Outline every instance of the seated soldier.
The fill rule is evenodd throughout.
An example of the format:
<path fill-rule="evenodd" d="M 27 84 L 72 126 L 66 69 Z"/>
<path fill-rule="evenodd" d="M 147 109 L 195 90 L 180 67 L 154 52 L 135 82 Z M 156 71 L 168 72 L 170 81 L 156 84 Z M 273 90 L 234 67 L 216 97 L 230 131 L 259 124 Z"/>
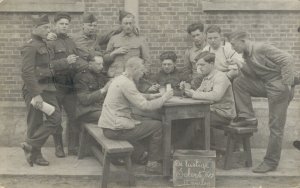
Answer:
<path fill-rule="evenodd" d="M 99 56 L 95 56 L 95 61 L 90 62 L 89 68 L 83 70 L 77 73 L 74 77 L 74 83 L 76 90 L 77 96 L 77 100 L 76 113 L 78 121 L 84 122 L 97 123 L 101 114 L 102 108 L 102 104 L 104 100 L 106 93 L 111 82 L 107 82 L 109 78 L 102 73 L 103 65 L 103 59 Z"/>
<path fill-rule="evenodd" d="M 168 91 L 162 95 L 160 94 L 142 94 L 137 90 L 136 83 L 144 74 L 145 68 L 143 64 L 143 60 L 137 57 L 132 57 L 125 63 L 125 72 L 118 77 L 114 78 L 108 90 L 107 95 L 104 101 L 101 115 L 98 124 L 99 127 L 103 128 L 103 134 L 108 138 L 116 140 L 128 140 L 136 149 L 136 146 L 140 145 L 140 140 L 147 138 L 149 139 L 149 160 L 146 166 L 146 172 L 161 173 L 162 167 L 160 162 L 162 159 L 162 125 L 161 121 L 148 118 L 143 118 L 139 119 L 132 116 L 132 108 L 134 106 L 142 110 L 155 110 L 161 108 L 164 103 L 173 96 L 173 90 Z M 135 152 L 134 150 L 133 155 L 141 155 Z"/>
<path fill-rule="evenodd" d="M 226 74 L 216 69 L 214 65 L 215 59 L 215 54 L 207 51 L 201 53 L 196 57 L 197 63 L 197 71 L 205 76 L 200 86 L 197 90 L 189 89 L 185 89 L 185 94 L 189 97 L 195 99 L 212 101 L 214 103 L 210 107 L 211 112 L 210 115 L 210 123 L 212 127 L 220 126 L 229 125 L 231 121 L 236 115 L 234 98 L 231 83 Z"/>
<path fill-rule="evenodd" d="M 148 92 L 158 92 L 161 87 L 165 88 L 167 84 L 171 84 L 171 86 L 174 90 L 174 95 L 179 96 L 181 95 L 181 91 L 179 87 L 180 82 L 188 80 L 188 76 L 184 77 L 184 76 L 176 67 L 176 62 L 177 58 L 176 54 L 172 51 L 168 51 L 164 52 L 160 55 L 160 59 L 162 67 L 160 71 L 155 75 L 153 79 L 156 84 L 152 85 L 148 90 Z"/>
<path fill-rule="evenodd" d="M 186 81 L 190 78 L 182 74 L 181 71 L 176 68 L 176 64 L 177 56 L 174 51 L 167 51 L 160 54 L 160 59 L 162 67 L 158 73 L 154 75 L 153 81 L 156 83 L 147 89 L 148 92 L 159 92 L 159 89 L 165 89 L 167 84 L 170 84 L 174 91 L 174 96 L 182 96 L 182 92 L 179 87 L 181 82 Z M 178 149 L 191 149 L 192 144 L 192 140 L 194 131 L 191 124 L 189 120 L 177 120 L 172 122 L 172 138 L 173 148 Z"/>

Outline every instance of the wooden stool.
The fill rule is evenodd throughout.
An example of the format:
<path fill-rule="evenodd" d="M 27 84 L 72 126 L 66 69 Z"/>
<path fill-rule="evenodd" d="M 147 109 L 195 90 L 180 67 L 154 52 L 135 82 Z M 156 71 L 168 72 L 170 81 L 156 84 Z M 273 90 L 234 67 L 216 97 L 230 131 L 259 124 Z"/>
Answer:
<path fill-rule="evenodd" d="M 224 168 L 226 170 L 232 169 L 234 161 L 233 160 L 235 155 L 239 155 L 244 161 L 245 159 L 245 166 L 247 167 L 251 167 L 252 165 L 252 158 L 250 142 L 250 137 L 254 134 L 252 133 L 257 132 L 257 127 L 238 127 L 224 126 L 224 130 L 227 135 L 227 143 L 225 155 Z M 243 144 L 243 151 L 234 151 L 236 143 L 240 142 L 241 140 Z"/>
<path fill-rule="evenodd" d="M 90 137 L 94 138 L 98 144 L 102 146 L 102 152 L 96 145 L 90 146 L 91 151 L 103 166 L 101 188 L 107 188 L 108 179 L 110 171 L 110 167 L 111 159 L 116 157 L 124 159 L 126 164 L 125 168 L 128 174 L 128 182 L 130 186 L 135 186 L 135 179 L 133 169 L 132 170 L 131 154 L 134 148 L 129 142 L 125 141 L 121 141 L 113 140 L 106 138 L 103 134 L 102 129 L 95 124 L 83 124 L 81 134 L 80 143 L 78 155 L 78 159 L 82 159 L 85 154 L 85 150 L 88 145 L 87 141 L 89 136 Z"/>

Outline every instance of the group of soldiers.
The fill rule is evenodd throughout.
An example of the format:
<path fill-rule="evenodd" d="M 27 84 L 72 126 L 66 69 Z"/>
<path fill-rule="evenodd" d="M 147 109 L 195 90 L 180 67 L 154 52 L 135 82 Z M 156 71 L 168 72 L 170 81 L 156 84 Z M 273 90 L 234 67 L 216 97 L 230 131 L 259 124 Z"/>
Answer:
<path fill-rule="evenodd" d="M 103 128 L 104 135 L 112 139 L 121 139 L 130 141 L 136 147 L 133 157 L 137 163 L 145 164 L 149 172 L 160 172 L 162 138 L 161 129 L 161 119 L 159 113 L 155 113 L 163 104 L 174 95 L 184 95 L 191 98 L 211 101 L 211 127 L 220 125 L 243 126 L 257 126 L 258 123 L 252 107 L 251 96 L 268 98 L 269 106 L 269 114 L 270 137 L 266 155 L 263 161 L 253 172 L 262 173 L 275 170 L 279 163 L 282 139 L 285 125 L 287 108 L 293 97 L 294 87 L 300 79 L 295 76 L 293 58 L 285 52 L 269 44 L 251 42 L 246 32 L 237 31 L 229 34 L 225 41 L 219 26 L 211 25 L 204 30 L 204 25 L 198 21 L 188 26 L 187 31 L 193 40 L 193 47 L 185 51 L 183 70 L 176 69 L 176 63 L 177 57 L 175 52 L 163 52 L 160 57 L 162 65 L 161 71 L 151 76 L 149 48 L 144 38 L 140 36 L 139 31 L 135 25 L 133 14 L 125 11 L 120 11 L 119 19 L 120 27 L 103 34 L 97 33 L 97 18 L 92 14 L 83 14 L 82 32 L 73 35 L 67 32 L 72 19 L 68 13 L 58 12 L 54 17 L 54 31 L 50 30 L 51 26 L 47 15 L 43 15 L 34 19 L 34 26 L 32 30 L 32 39 L 25 44 L 21 50 L 22 62 L 23 95 L 27 108 L 27 138 L 21 145 L 28 163 L 46 166 L 50 163 L 42 156 L 41 149 L 50 135 L 54 137 L 56 157 L 65 157 L 62 135 L 62 109 L 66 112 L 69 131 L 69 140 L 68 155 L 77 155 L 80 126 L 80 122 L 94 122 Z M 193 143 L 193 139 L 200 136 L 194 133 L 195 126 L 191 123 L 177 121 L 173 124 L 188 124 L 176 132 L 178 144 L 174 143 L 177 148 L 186 148 Z M 44 102 L 55 107 L 55 111 L 50 115 L 46 115 L 41 111 Z M 159 91 L 169 83 L 173 89 L 165 92 Z M 140 143 L 147 138 L 147 147 Z"/>

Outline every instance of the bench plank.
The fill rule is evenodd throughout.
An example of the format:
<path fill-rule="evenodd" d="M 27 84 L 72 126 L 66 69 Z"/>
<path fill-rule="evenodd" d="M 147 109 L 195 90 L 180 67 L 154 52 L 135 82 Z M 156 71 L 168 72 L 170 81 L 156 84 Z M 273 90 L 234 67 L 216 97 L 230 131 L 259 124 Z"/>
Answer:
<path fill-rule="evenodd" d="M 108 154 L 109 153 L 116 153 L 125 152 L 129 152 L 133 151 L 133 146 L 128 142 L 127 141 L 113 140 L 106 138 L 103 134 L 102 128 L 99 127 L 95 124 L 84 124 L 84 127 L 88 132 L 96 141 L 102 145 Z"/>

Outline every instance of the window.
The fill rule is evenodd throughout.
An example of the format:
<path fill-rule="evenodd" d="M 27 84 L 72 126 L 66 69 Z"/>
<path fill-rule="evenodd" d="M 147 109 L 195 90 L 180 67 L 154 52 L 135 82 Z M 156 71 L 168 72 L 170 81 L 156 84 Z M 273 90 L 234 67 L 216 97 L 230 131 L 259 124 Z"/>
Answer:
<path fill-rule="evenodd" d="M 298 0 L 202 0 L 202 5 L 203 11 L 273 11 L 295 11 L 300 10 L 300 1 Z"/>
<path fill-rule="evenodd" d="M 0 12 L 55 12 L 59 11 L 72 12 L 84 12 L 84 5 L 82 1 L 80 0 L 0 0 Z"/>

